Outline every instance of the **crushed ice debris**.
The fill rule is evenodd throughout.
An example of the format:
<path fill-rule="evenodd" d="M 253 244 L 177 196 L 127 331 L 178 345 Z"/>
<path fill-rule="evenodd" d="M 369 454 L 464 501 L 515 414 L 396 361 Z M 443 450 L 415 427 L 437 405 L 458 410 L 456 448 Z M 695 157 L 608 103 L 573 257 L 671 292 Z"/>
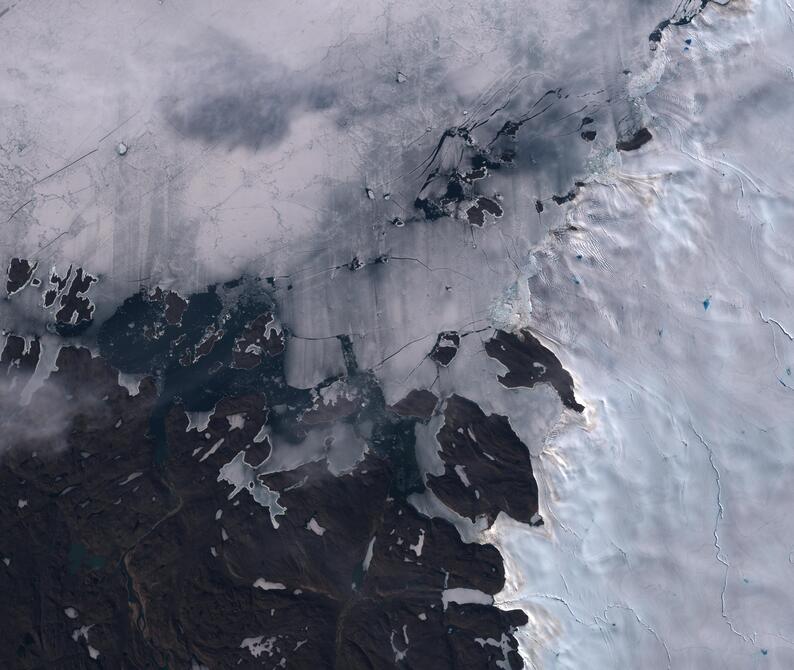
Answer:
<path fill-rule="evenodd" d="M 319 392 L 312 390 L 313 400 L 313 409 L 317 409 L 321 406 L 328 407 L 336 406 L 340 400 L 356 401 L 357 397 L 355 392 L 351 390 L 347 383 L 343 380 L 338 380 L 320 389 Z"/>
<path fill-rule="evenodd" d="M 529 286 L 529 280 L 536 272 L 531 269 L 528 273 L 523 275 L 514 283 L 490 306 L 490 318 L 494 326 L 509 333 L 528 327 L 531 322 L 533 308 Z"/>
<path fill-rule="evenodd" d="M 285 590 L 286 586 L 284 584 L 277 582 L 271 582 L 266 580 L 262 578 L 258 578 L 253 585 L 255 588 L 259 588 L 263 590 Z"/>

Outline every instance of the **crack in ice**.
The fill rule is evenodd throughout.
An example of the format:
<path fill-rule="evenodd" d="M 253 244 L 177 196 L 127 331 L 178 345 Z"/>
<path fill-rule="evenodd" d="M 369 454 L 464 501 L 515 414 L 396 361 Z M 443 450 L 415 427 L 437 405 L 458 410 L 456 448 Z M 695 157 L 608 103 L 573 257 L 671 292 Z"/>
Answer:
<path fill-rule="evenodd" d="M 638 623 L 655 637 L 657 641 L 663 648 L 667 657 L 667 670 L 670 670 L 672 666 L 672 660 L 671 655 L 666 643 L 656 631 L 639 616 L 633 607 L 623 604 L 609 604 L 603 611 L 601 618 L 602 621 L 607 622 L 607 613 L 609 609 L 619 609 L 628 611 L 632 613 Z M 597 620 L 598 616 L 593 618 Z"/>
<path fill-rule="evenodd" d="M 727 581 L 730 565 L 724 556 L 719 536 L 719 524 L 724 517 L 725 511 L 722 501 L 722 490 L 721 475 L 715 460 L 713 449 L 696 429 L 690 419 L 689 426 L 707 452 L 709 463 L 714 473 L 717 489 L 717 512 L 713 530 L 714 546 L 716 550 L 716 558 L 724 567 L 723 584 L 720 595 L 721 605 L 721 615 L 732 632 L 747 642 L 756 645 L 752 637 L 738 631 L 727 614 L 725 600 L 727 588 Z"/>
<path fill-rule="evenodd" d="M 535 593 L 531 594 L 527 594 L 526 598 L 535 598 L 551 600 L 557 602 L 562 603 L 574 620 L 578 623 L 586 627 L 592 628 L 593 624 L 588 623 L 577 616 L 567 601 L 560 596 L 552 594 L 540 593 Z M 504 605 L 521 604 L 523 600 L 513 599 L 511 600 L 506 600 L 495 603 L 500 606 Z"/>
<path fill-rule="evenodd" d="M 762 311 L 759 310 L 759 315 L 762 321 L 767 324 L 773 324 L 777 326 L 780 330 L 790 341 L 794 341 L 794 337 L 779 321 L 774 318 L 770 317 L 765 317 Z"/>

